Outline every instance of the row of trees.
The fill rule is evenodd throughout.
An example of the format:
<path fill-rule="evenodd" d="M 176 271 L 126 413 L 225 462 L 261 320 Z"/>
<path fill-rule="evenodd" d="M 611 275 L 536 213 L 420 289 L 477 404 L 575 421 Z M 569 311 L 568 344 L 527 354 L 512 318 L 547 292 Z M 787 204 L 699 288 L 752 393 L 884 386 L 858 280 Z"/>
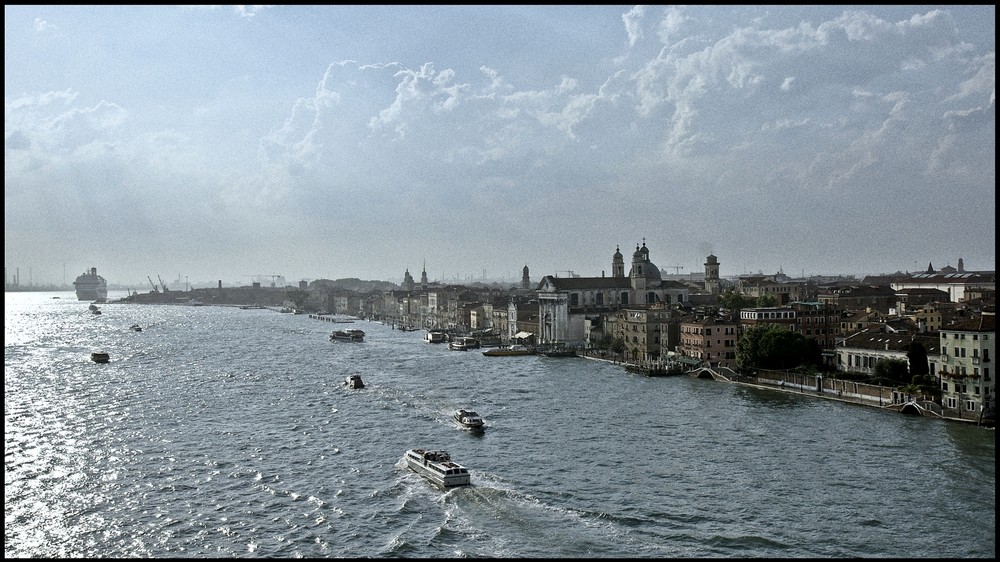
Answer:
<path fill-rule="evenodd" d="M 825 369 L 821 349 L 816 341 L 775 324 L 761 324 L 749 327 L 737 342 L 736 361 L 741 368 L 757 368 L 777 370 L 798 369 L 804 371 L 813 371 Z M 876 363 L 869 383 L 884 386 L 899 386 L 909 393 L 936 396 L 940 391 L 936 380 L 930 375 L 927 351 L 921 343 L 915 341 L 910 343 L 907 353 L 907 360 L 897 359 L 882 359 Z M 851 378 L 851 373 L 844 373 L 844 378 Z"/>
<path fill-rule="evenodd" d="M 737 341 L 736 356 L 737 365 L 742 369 L 796 370 L 800 372 L 813 373 L 831 369 L 823 361 L 822 350 L 816 340 L 775 324 L 758 324 L 747 328 Z M 851 372 L 838 373 L 838 378 L 856 380 L 882 386 L 896 386 L 913 395 L 940 397 L 940 389 L 936 380 L 930 375 L 927 351 L 921 343 L 915 341 L 910 343 L 907 353 L 907 360 L 897 359 L 883 359 L 876 363 L 871 375 Z M 595 349 L 621 356 L 626 349 L 626 342 L 605 334 L 600 340 L 592 343 Z"/>

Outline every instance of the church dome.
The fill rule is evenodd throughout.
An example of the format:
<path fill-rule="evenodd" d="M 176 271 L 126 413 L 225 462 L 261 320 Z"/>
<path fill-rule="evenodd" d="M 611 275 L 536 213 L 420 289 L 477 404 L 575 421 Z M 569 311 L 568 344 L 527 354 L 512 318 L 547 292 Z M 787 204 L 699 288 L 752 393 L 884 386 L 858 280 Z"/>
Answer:
<path fill-rule="evenodd" d="M 635 276 L 635 268 L 640 267 L 641 276 L 648 281 L 661 281 L 662 279 L 659 268 L 649 261 L 649 251 L 644 242 L 641 247 L 637 244 L 636 249 L 633 255 L 633 265 L 629 275 L 630 277 Z"/>

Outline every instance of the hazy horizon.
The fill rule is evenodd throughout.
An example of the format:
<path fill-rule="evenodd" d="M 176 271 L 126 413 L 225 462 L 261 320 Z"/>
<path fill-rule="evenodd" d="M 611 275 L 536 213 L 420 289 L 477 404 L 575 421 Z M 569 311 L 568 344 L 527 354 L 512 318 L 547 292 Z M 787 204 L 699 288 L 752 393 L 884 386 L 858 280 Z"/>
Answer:
<path fill-rule="evenodd" d="M 401 283 L 407 269 L 418 282 L 425 267 L 431 281 L 519 280 L 525 264 L 534 282 L 549 274 L 610 275 L 612 254 L 620 247 L 627 265 L 637 244 L 646 243 L 653 263 L 667 272 L 700 273 L 707 255 L 717 255 L 722 276 L 783 271 L 790 276 L 879 274 L 963 265 L 970 271 L 995 270 L 995 6 L 729 6 L 444 6 L 49 6 L 5 5 L 5 263 L 8 279 L 19 269 L 22 284 L 64 284 L 92 266 L 111 283 L 148 288 L 147 276 L 168 282 L 250 284 L 251 276 L 278 274 L 287 280 L 356 278 Z"/>

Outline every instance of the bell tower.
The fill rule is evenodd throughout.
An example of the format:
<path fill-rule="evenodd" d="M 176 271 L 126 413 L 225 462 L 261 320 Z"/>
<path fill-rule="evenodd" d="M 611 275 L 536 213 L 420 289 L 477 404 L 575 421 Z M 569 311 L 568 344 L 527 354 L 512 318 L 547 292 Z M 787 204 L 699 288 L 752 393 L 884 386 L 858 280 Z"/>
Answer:
<path fill-rule="evenodd" d="M 720 291 L 719 266 L 719 263 L 715 255 L 708 255 L 704 264 L 705 269 L 704 280 L 704 286 L 705 290 L 713 295 L 718 295 Z"/>
<path fill-rule="evenodd" d="M 624 265 L 623 256 L 620 251 L 620 247 L 616 246 L 616 251 L 613 256 L 612 265 L 612 277 L 618 278 L 625 277 Z"/>

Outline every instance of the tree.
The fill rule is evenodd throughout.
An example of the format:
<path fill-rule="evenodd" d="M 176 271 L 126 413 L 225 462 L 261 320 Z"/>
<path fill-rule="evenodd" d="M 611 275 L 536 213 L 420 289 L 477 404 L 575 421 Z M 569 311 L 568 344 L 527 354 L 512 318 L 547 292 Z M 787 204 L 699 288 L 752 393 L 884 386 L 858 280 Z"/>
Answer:
<path fill-rule="evenodd" d="M 737 342 L 736 357 L 737 364 L 741 367 L 748 368 L 757 367 L 771 369 L 786 369 L 795 367 L 805 364 L 814 364 L 811 358 L 813 353 L 807 340 L 804 336 L 777 324 L 759 324 L 749 327 Z"/>
<path fill-rule="evenodd" d="M 756 300 L 756 307 L 773 307 L 777 305 L 777 298 L 773 295 L 761 294 Z"/>
<path fill-rule="evenodd" d="M 308 299 L 309 295 L 307 291 L 299 289 L 293 289 L 286 292 L 286 298 L 294 304 L 296 309 L 302 309 L 306 300 Z"/>
<path fill-rule="evenodd" d="M 894 385 L 905 385 L 910 383 L 910 377 L 907 366 L 907 362 L 901 359 L 881 359 L 875 365 L 873 372 L 877 382 L 880 384 L 887 382 Z"/>
<path fill-rule="evenodd" d="M 718 296 L 718 302 L 720 306 L 738 315 L 739 310 L 752 306 L 755 303 L 734 289 L 729 289 Z"/>
<path fill-rule="evenodd" d="M 911 376 L 911 382 L 919 384 L 929 375 L 929 368 L 928 359 L 925 347 L 918 341 L 914 340 L 910 342 L 907 353 L 907 357 L 909 364 L 909 372 Z"/>

